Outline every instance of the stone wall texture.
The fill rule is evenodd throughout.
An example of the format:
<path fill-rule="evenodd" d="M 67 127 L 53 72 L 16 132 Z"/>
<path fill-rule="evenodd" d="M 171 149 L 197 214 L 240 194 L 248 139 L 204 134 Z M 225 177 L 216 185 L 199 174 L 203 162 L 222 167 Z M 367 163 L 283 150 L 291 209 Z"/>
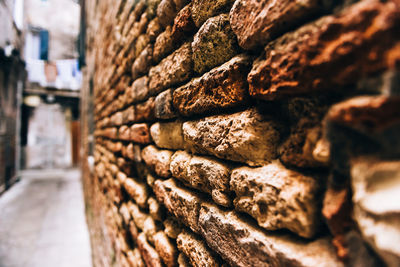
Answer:
<path fill-rule="evenodd" d="M 301 0 L 87 0 L 85 4 L 87 63 L 83 88 L 84 158 L 83 166 L 87 216 L 91 233 L 95 266 L 392 266 L 400 266 L 400 0 L 325 1 Z"/>

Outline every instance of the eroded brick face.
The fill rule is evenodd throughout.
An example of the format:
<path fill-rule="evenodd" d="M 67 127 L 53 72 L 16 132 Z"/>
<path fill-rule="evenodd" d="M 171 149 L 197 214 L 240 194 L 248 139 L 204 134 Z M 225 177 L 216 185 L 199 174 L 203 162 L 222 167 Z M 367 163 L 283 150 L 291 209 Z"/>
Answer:
<path fill-rule="evenodd" d="M 93 102 L 94 131 L 89 133 L 87 113 L 83 114 L 84 181 L 88 219 L 94 245 L 103 248 L 94 250 L 95 263 L 102 262 L 104 266 L 255 266 L 400 266 L 400 252 L 398 248 L 400 208 L 398 198 L 400 194 L 399 168 L 400 150 L 400 2 L 396 0 L 325 1 L 307 0 L 211 0 L 142 0 L 138 1 L 110 0 L 87 0 L 87 63 L 83 88 L 83 110 L 88 110 Z M 94 167 L 90 168 L 87 161 L 93 146 Z"/>

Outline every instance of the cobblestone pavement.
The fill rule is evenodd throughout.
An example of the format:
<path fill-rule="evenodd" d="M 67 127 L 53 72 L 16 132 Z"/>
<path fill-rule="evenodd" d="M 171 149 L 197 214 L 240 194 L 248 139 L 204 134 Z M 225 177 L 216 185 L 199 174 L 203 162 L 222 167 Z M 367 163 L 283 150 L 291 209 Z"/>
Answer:
<path fill-rule="evenodd" d="M 21 180 L 0 196 L 0 267 L 92 267 L 89 236 L 84 213 L 84 203 L 79 170 L 36 170 L 34 171 L 23 171 Z"/>

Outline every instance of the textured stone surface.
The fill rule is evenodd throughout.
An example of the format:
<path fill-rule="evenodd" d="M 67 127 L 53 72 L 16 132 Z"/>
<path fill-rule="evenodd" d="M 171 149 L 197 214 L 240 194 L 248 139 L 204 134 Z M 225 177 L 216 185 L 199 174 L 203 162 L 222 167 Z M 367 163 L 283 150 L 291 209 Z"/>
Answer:
<path fill-rule="evenodd" d="M 122 113 L 123 113 L 123 123 L 126 124 L 130 123 L 135 121 L 135 113 L 134 108 L 133 106 L 129 106 L 129 107 L 125 109 Z"/>
<path fill-rule="evenodd" d="M 248 86 L 246 78 L 251 64 L 250 56 L 241 55 L 233 58 L 229 61 L 221 66 L 217 67 L 206 73 L 202 77 L 194 79 L 187 84 L 175 90 L 173 94 L 173 103 L 175 108 L 181 115 L 188 116 L 210 112 L 212 113 L 219 112 L 224 108 L 234 107 L 244 103 L 247 98 L 248 94 L 247 90 Z"/>
<path fill-rule="evenodd" d="M 201 200 L 199 196 L 195 193 L 189 190 L 178 185 L 173 178 L 163 181 L 159 180 L 155 181 L 153 190 L 159 201 L 163 203 L 170 213 L 174 214 L 177 219 L 182 222 L 195 232 L 199 232 L 198 223 L 197 225 L 199 211 Z"/>
<path fill-rule="evenodd" d="M 135 106 L 136 121 L 149 121 L 154 120 L 155 116 L 155 109 L 154 98 L 152 97 L 150 98 L 144 102 L 136 105 Z"/>
<path fill-rule="evenodd" d="M 149 37 L 151 42 L 154 42 L 159 34 L 162 32 L 162 27 L 159 22 L 159 20 L 157 17 L 155 18 L 149 22 L 148 26 L 146 30 L 146 33 Z"/>
<path fill-rule="evenodd" d="M 188 121 L 183 124 L 183 130 L 185 141 L 189 149 L 194 152 L 209 154 L 214 155 L 220 158 L 247 163 L 252 166 L 256 166 L 265 164 L 277 157 L 277 147 L 280 137 L 279 129 L 280 127 L 278 123 L 265 116 L 263 116 L 254 109 L 248 110 L 228 115 L 221 115 L 209 117 L 195 121 Z"/>
<path fill-rule="evenodd" d="M 129 209 L 136 227 L 142 230 L 143 230 L 144 226 L 144 223 L 148 216 L 147 214 L 141 211 L 137 205 L 131 202 L 129 202 L 128 205 L 128 209 Z"/>
<path fill-rule="evenodd" d="M 145 265 L 141 256 L 140 252 L 138 248 L 136 248 L 127 252 L 127 259 L 130 266 L 137 267 L 145 267 Z"/>
<path fill-rule="evenodd" d="M 150 129 L 151 136 L 157 147 L 176 150 L 185 148 L 183 135 L 182 130 L 182 122 L 176 121 L 174 122 L 167 122 L 163 123 L 158 122 L 152 125 Z"/>
<path fill-rule="evenodd" d="M 189 262 L 189 260 L 185 255 L 184 253 L 180 253 L 177 260 L 178 264 L 179 267 L 189 267 L 191 266 Z"/>
<path fill-rule="evenodd" d="M 154 248 L 147 242 L 146 237 L 144 233 L 140 233 L 138 236 L 137 240 L 137 244 L 144 261 L 145 262 L 147 266 L 156 266 L 163 267 L 162 262 L 159 256 Z"/>
<path fill-rule="evenodd" d="M 258 168 L 241 167 L 233 170 L 230 183 L 231 189 L 237 194 L 234 203 L 237 210 L 245 212 L 257 219 L 258 224 L 268 230 L 275 230 L 285 228 L 290 230 L 303 237 L 309 238 L 313 237 L 318 230 L 320 221 L 319 214 L 320 201 L 318 181 L 314 178 L 302 174 L 295 171 L 289 170 L 277 161 L 268 165 Z"/>
<path fill-rule="evenodd" d="M 172 28 L 171 26 L 167 26 L 164 32 L 161 33 L 156 39 L 154 46 L 153 57 L 155 62 L 158 62 L 165 57 L 171 53 L 174 49 L 176 44 L 175 45 L 174 40 L 172 37 Z"/>
<path fill-rule="evenodd" d="M 131 95 L 130 96 L 131 102 L 129 103 L 134 103 L 139 102 L 144 100 L 148 97 L 149 93 L 149 89 L 148 86 L 149 78 L 146 76 L 144 76 L 140 78 L 135 80 L 132 84 L 129 90 L 129 91 Z"/>
<path fill-rule="evenodd" d="M 193 0 L 192 3 L 192 14 L 193 20 L 196 26 L 199 27 L 209 18 L 219 14 L 220 13 L 227 11 L 229 11 L 229 7 L 234 3 L 234 0 Z"/>
<path fill-rule="evenodd" d="M 169 89 L 160 93 L 155 99 L 155 114 L 156 118 L 161 119 L 168 119 L 175 118 L 177 115 L 173 106 L 173 100 L 172 93 L 173 95 L 173 90 Z"/>
<path fill-rule="evenodd" d="M 153 56 L 153 46 L 154 45 L 150 44 L 143 50 L 133 63 L 131 72 L 133 80 L 134 79 L 135 79 L 141 75 L 146 74 L 151 66 L 152 64 Z"/>
<path fill-rule="evenodd" d="M 147 144 L 151 142 L 149 128 L 147 124 L 143 123 L 138 123 L 140 124 L 133 124 L 130 128 L 130 140 L 137 143 L 143 144 Z"/>
<path fill-rule="evenodd" d="M 270 232 L 266 233 L 241 218 L 235 212 L 224 211 L 213 205 L 203 204 L 200 212 L 199 223 L 201 232 L 209 246 L 214 250 L 220 254 L 223 259 L 233 266 L 335 266 L 344 266 L 341 262 L 337 260 L 333 249 L 328 239 L 318 239 L 314 241 L 307 242 L 287 234 L 282 234 Z"/>
<path fill-rule="evenodd" d="M 166 266 L 170 267 L 172 266 L 176 266 L 177 256 L 177 250 L 175 245 L 166 235 L 163 231 L 158 231 L 154 236 L 154 238 L 155 248 L 158 253 Z"/>
<path fill-rule="evenodd" d="M 193 22 L 191 14 L 191 3 L 180 10 L 174 20 L 174 22 L 171 33 L 172 40 L 173 40 L 178 43 L 181 43 L 187 37 L 191 36 L 195 28 L 194 22 Z"/>
<path fill-rule="evenodd" d="M 182 227 L 175 217 L 170 216 L 163 221 L 164 227 L 164 231 L 167 236 L 173 239 L 176 239 L 179 234 L 181 233 L 182 229 Z"/>
<path fill-rule="evenodd" d="M 156 66 L 151 68 L 149 72 L 150 79 L 149 83 L 149 87 L 152 95 L 156 94 L 169 87 L 183 82 L 187 81 L 192 73 L 192 55 L 190 43 L 186 43 L 179 48 L 170 55 L 164 59 Z"/>
<path fill-rule="evenodd" d="M 227 194 L 229 192 L 230 170 L 229 166 L 221 162 L 208 157 L 195 156 L 184 151 L 176 151 L 171 159 L 170 169 L 173 176 L 193 188 L 198 189 L 211 195 L 214 201 L 218 204 L 226 207 L 230 206 L 232 202 L 230 198 Z"/>
<path fill-rule="evenodd" d="M 134 199 L 137 204 L 141 207 L 143 208 L 147 208 L 147 201 L 149 194 L 146 184 L 142 182 L 132 178 L 126 178 L 123 184 L 126 191 L 132 199 Z"/>
<path fill-rule="evenodd" d="M 162 221 L 164 216 L 164 207 L 160 205 L 160 203 L 153 197 L 149 197 L 147 201 L 147 202 L 149 209 L 149 213 L 151 217 L 155 220 L 160 221 Z"/>
<path fill-rule="evenodd" d="M 249 1 L 241 0 L 236 0 L 230 12 L 230 17 L 231 27 L 237 36 L 240 46 L 246 49 L 253 49 L 266 44 L 270 40 L 283 33 L 304 21 L 312 15 L 323 10 L 322 4 L 326 5 L 332 1 L 326 1 L 320 2 L 311 0 L 305 1 L 293 1 L 289 0 L 277 1 L 259 1 L 253 0 Z"/>
<path fill-rule="evenodd" d="M 254 63 L 253 68 L 248 77 L 250 94 L 254 96 L 269 100 L 295 94 L 305 93 L 317 90 L 335 89 L 339 86 L 354 83 L 359 78 L 390 67 L 394 67 L 399 58 L 400 54 L 395 52 L 398 48 L 399 39 L 395 33 L 400 24 L 400 10 L 397 3 L 390 1 L 383 3 L 379 1 L 362 1 L 347 8 L 337 15 L 326 16 L 293 32 L 286 34 L 267 45 L 264 54 Z M 375 22 L 379 21 L 379 27 Z"/>
<path fill-rule="evenodd" d="M 173 153 L 172 151 L 166 150 L 160 150 L 155 147 L 156 146 L 150 145 L 149 145 L 142 150 L 142 157 L 148 167 L 149 167 L 158 175 L 162 177 L 167 178 L 171 175 L 170 172 L 169 168 L 171 157 Z"/>
<path fill-rule="evenodd" d="M 388 266 L 398 266 L 400 263 L 400 247 L 394 244 L 399 244 L 400 238 L 400 161 L 396 160 L 384 160 L 359 158 L 351 163 L 351 181 L 353 193 L 354 212 L 353 216 L 358 225 L 362 235 L 372 248 L 378 253 Z"/>
<path fill-rule="evenodd" d="M 351 216 L 351 212 L 352 208 L 351 200 L 350 191 L 348 187 L 335 188 L 333 186 L 329 185 L 324 197 L 322 213 L 325 218 L 330 231 L 334 237 L 333 244 L 336 248 L 338 257 L 342 259 L 346 259 L 350 257 L 349 253 L 345 238 L 346 233 L 350 230 L 353 223 Z"/>
<path fill-rule="evenodd" d="M 193 70 L 198 73 L 203 73 L 208 70 L 225 62 L 237 54 L 239 50 L 238 47 L 236 37 L 231 28 L 229 22 L 229 17 L 226 13 L 221 15 L 208 19 L 195 35 L 192 43 L 193 59 Z"/>
<path fill-rule="evenodd" d="M 172 24 L 173 21 L 177 13 L 176 7 L 174 1 L 172 0 L 162 0 L 158 6 L 157 9 L 157 16 L 159 20 L 159 22 L 163 27 L 167 27 L 165 26 Z"/>
<path fill-rule="evenodd" d="M 148 241 L 153 245 L 154 245 L 154 237 L 157 231 L 158 232 L 160 230 L 158 226 L 155 222 L 153 218 L 151 216 L 147 216 L 144 222 L 143 232 L 144 232 Z"/>
<path fill-rule="evenodd" d="M 178 249 L 186 255 L 190 262 L 192 266 L 199 266 L 197 267 L 203 266 L 205 267 L 220 266 L 219 262 L 215 254 L 209 249 L 204 241 L 198 236 L 188 230 L 184 230 L 183 232 L 178 235 L 177 242 Z"/>
<path fill-rule="evenodd" d="M 305 168 L 326 166 L 329 161 L 329 149 L 328 144 L 324 144 L 321 122 L 329 107 L 326 98 L 310 97 L 294 97 L 289 99 L 285 104 L 285 111 L 289 119 L 290 125 L 290 132 L 288 137 L 281 145 L 279 149 L 280 159 L 286 166 L 289 166 Z"/>

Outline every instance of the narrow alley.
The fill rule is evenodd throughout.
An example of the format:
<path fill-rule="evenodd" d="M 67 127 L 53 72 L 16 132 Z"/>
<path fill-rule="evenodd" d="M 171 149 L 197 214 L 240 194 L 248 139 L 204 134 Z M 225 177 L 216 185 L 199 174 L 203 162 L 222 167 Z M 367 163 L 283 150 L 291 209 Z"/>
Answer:
<path fill-rule="evenodd" d="M 89 236 L 84 213 L 84 203 L 79 169 L 70 169 L 68 170 L 38 170 L 22 171 L 21 180 L 0 196 L 0 267 L 73 267 L 92 267 L 91 258 Z"/>

